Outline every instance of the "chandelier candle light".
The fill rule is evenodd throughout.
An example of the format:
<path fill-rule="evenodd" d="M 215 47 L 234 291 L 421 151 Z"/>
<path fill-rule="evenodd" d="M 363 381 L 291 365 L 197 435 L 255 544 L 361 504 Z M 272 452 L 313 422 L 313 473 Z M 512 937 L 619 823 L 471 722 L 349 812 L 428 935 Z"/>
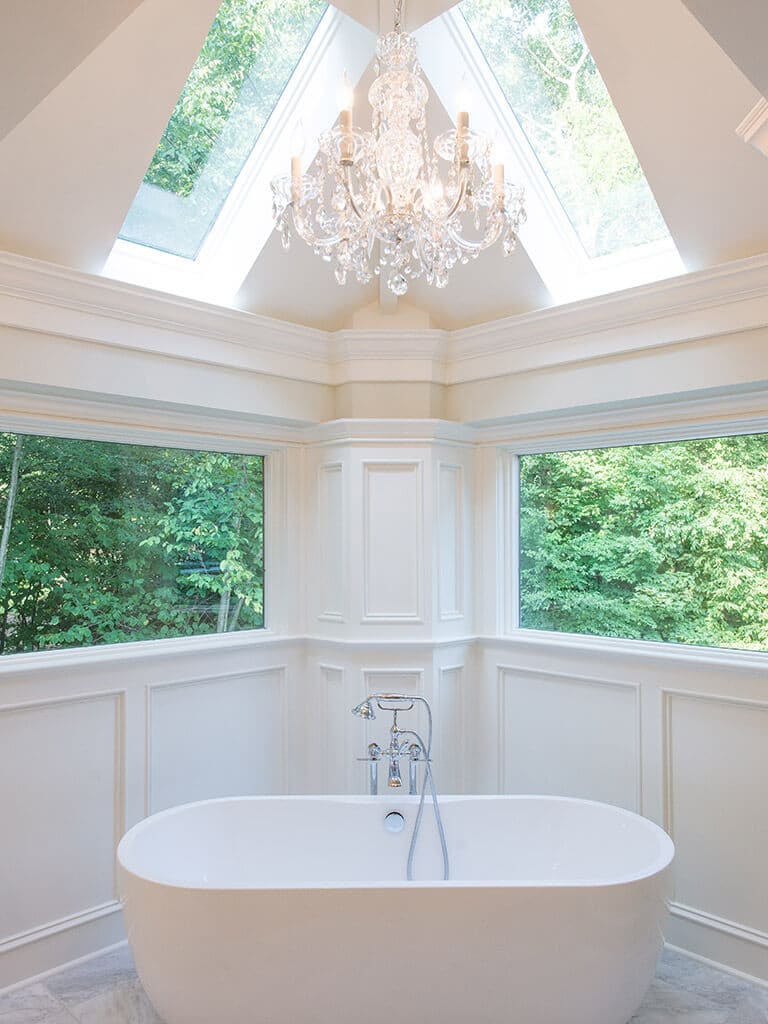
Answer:
<path fill-rule="evenodd" d="M 353 126 L 353 90 L 345 74 L 340 96 L 341 110 L 337 125 L 319 138 L 319 168 L 302 174 L 301 144 L 295 144 L 290 176 L 279 176 L 272 181 L 274 218 L 285 248 L 289 248 L 291 228 L 323 259 L 333 263 L 337 282 L 344 285 L 351 273 L 361 284 L 371 281 L 374 275 L 385 274 L 388 288 L 396 296 L 406 295 L 410 280 L 423 276 L 429 284 L 444 288 L 450 271 L 458 262 L 467 263 L 502 237 L 506 256 L 516 248 L 518 228 L 525 218 L 522 188 L 505 181 L 503 164 L 491 161 L 492 138 L 470 129 L 468 112 L 462 108 L 457 114 L 456 128 L 438 135 L 430 149 L 425 112 L 429 94 L 416 58 L 416 40 L 401 29 L 402 0 L 396 0 L 394 30 L 378 39 L 376 76 L 367 96 L 373 110 L 371 132 Z"/>

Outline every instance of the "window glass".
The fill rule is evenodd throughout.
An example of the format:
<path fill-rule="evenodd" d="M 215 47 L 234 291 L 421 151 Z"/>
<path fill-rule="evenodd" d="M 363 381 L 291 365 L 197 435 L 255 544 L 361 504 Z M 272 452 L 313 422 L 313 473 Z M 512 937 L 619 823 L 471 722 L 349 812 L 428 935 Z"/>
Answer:
<path fill-rule="evenodd" d="M 464 0 L 459 6 L 489 65 L 590 259 L 669 238 L 669 233 L 633 149 L 567 0 Z"/>
<path fill-rule="evenodd" d="M 322 0 L 223 0 L 215 19 L 120 233 L 119 237 L 187 258 L 195 258 L 328 5 Z"/>
<path fill-rule="evenodd" d="M 520 620 L 524 628 L 768 651 L 768 434 L 521 456 L 520 460 Z"/>
<path fill-rule="evenodd" d="M 258 628 L 264 624 L 264 462 L 263 457 L 1 433 L 0 444 L 0 653 L 4 654 Z"/>

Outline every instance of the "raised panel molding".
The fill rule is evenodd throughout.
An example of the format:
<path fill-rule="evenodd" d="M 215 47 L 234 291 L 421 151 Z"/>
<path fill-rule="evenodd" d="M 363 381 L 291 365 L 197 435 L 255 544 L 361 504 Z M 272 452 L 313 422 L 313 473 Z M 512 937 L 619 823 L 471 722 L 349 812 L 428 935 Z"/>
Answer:
<path fill-rule="evenodd" d="M 616 804 L 641 814 L 643 805 L 640 700 L 640 685 L 616 680 L 501 665 L 497 665 L 498 792 L 534 792 L 587 798 Z M 520 704 L 512 713 L 510 693 L 515 681 L 521 696 L 527 701 L 528 718 Z M 513 782 L 512 757 L 518 761 Z M 599 716 L 594 712 L 599 704 Z"/>
<path fill-rule="evenodd" d="M 148 684 L 146 688 L 146 813 L 152 813 L 180 803 L 221 796 L 283 792 L 285 783 L 285 664 L 197 678 Z"/>
<path fill-rule="evenodd" d="M 318 619 L 322 621 L 342 622 L 346 620 L 346 591 L 345 584 L 347 579 L 346 532 L 346 520 L 344 494 L 344 471 L 342 462 L 322 463 L 318 469 L 318 509 L 317 526 L 319 538 L 319 559 L 320 567 L 318 583 L 319 605 Z"/>
<path fill-rule="evenodd" d="M 465 793 L 466 789 L 468 744 L 466 716 L 464 710 L 464 664 L 440 667 L 439 673 L 437 711 L 439 722 L 437 733 L 438 742 L 435 756 L 439 763 L 436 769 L 437 783 L 442 791 L 448 793 Z"/>
<path fill-rule="evenodd" d="M 464 618 L 464 469 L 462 465 L 439 461 L 437 469 L 437 578 L 438 616 L 442 622 Z"/>
<path fill-rule="evenodd" d="M 423 543 L 423 526 L 422 461 L 368 460 L 363 462 L 363 564 L 362 568 L 363 608 L 362 622 L 385 624 L 422 623 L 424 619 L 423 604 L 424 597 L 423 574 L 424 560 Z"/>
<path fill-rule="evenodd" d="M 768 860 L 768 811 L 764 792 L 768 771 L 768 702 L 708 693 L 665 688 L 661 690 L 663 725 L 662 767 L 664 826 L 677 845 L 678 882 L 672 912 L 677 916 L 737 938 L 768 948 L 768 897 L 765 884 L 765 865 Z M 686 708 L 691 720 L 685 722 Z"/>
<path fill-rule="evenodd" d="M 321 748 L 318 752 L 321 758 L 322 793 L 351 793 L 355 791 L 354 755 L 352 748 L 350 732 L 353 721 L 350 711 L 353 705 L 347 698 L 344 667 L 320 662 L 318 666 L 321 680 L 321 727 L 323 731 Z M 308 776 L 312 776 L 311 765 Z"/>
<path fill-rule="evenodd" d="M 114 850 L 125 829 L 125 690 L 109 690 L 0 706 L 0 803 L 3 807 L 3 838 L 0 856 L 0 889 L 5 894 L 0 905 L 0 954 L 119 911 L 114 864 Z M 43 780 L 39 773 L 47 766 L 51 769 Z M 45 758 L 36 747 L 37 742 L 45 749 Z M 4 724 L 9 734 L 3 738 Z M 6 724 L 14 718 L 12 729 Z"/>

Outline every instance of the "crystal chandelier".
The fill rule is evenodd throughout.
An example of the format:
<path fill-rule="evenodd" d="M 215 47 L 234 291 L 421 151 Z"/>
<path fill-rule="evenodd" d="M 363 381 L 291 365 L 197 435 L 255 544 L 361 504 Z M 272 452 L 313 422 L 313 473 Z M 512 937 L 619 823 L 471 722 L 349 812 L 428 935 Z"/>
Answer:
<path fill-rule="evenodd" d="M 338 124 L 319 138 L 319 168 L 302 175 L 301 154 L 292 156 L 291 174 L 272 180 L 273 215 L 285 248 L 289 248 L 291 229 L 323 259 L 333 263 L 337 282 L 344 285 L 351 274 L 361 283 L 369 283 L 374 275 L 385 274 L 388 288 L 396 297 L 406 294 L 410 280 L 423 276 L 438 288 L 445 288 L 450 270 L 458 263 L 467 263 L 502 237 L 506 256 L 515 249 L 519 226 L 525 219 L 522 188 L 505 181 L 503 164 L 491 162 L 491 137 L 470 129 L 468 112 L 459 110 L 455 128 L 439 135 L 430 149 L 426 128 L 425 109 L 429 94 L 416 58 L 416 40 L 401 29 L 403 0 L 396 0 L 394 30 L 378 39 L 376 77 L 367 95 L 372 108 L 372 130 L 363 132 L 352 125 L 352 86 L 347 85 Z"/>

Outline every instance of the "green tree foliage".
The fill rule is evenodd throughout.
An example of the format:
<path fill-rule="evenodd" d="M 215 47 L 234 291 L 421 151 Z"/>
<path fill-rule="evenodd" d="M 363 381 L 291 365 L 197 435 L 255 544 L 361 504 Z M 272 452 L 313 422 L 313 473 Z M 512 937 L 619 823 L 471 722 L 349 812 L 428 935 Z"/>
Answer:
<path fill-rule="evenodd" d="M 768 435 L 747 436 L 528 456 L 521 457 L 521 624 L 528 628 L 768 651 Z"/>
<path fill-rule="evenodd" d="M 146 182 L 182 196 L 191 194 L 218 141 L 226 131 L 227 153 L 207 191 L 218 194 L 220 183 L 227 191 L 273 109 L 327 3 L 322 0 L 223 0 L 218 12 L 145 177 Z"/>
<path fill-rule="evenodd" d="M 0 653 L 7 653 L 188 635 L 263 626 L 263 460 L 258 457 L 26 436 L 20 452 L 17 489 L 3 575 L 0 581 Z M 16 435 L 0 434 L 0 510 L 7 506 L 16 444 Z"/>
<path fill-rule="evenodd" d="M 589 256 L 597 256 L 666 237 L 667 230 L 632 147 L 567 0 L 464 0 L 460 7 L 502 89 L 533 146 Z"/>

